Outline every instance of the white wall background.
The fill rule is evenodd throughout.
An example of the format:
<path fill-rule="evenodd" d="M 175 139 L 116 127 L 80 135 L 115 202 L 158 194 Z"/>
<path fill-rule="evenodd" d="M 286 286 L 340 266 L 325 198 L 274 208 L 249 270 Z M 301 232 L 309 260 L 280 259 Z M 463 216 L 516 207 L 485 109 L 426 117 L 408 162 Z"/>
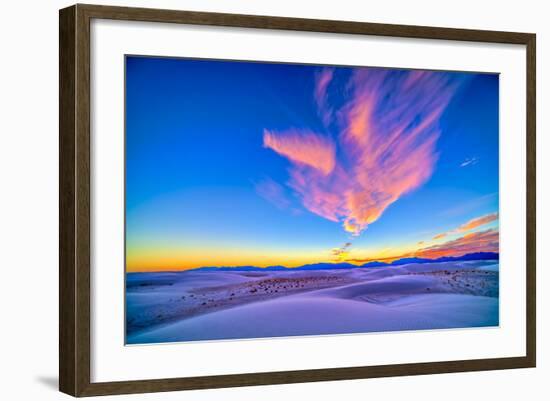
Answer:
<path fill-rule="evenodd" d="M 66 0 L 4 2 L 0 30 L 1 57 L 0 68 L 0 323 L 0 397 L 10 400 L 27 399 L 53 400 L 66 398 L 57 389 L 58 215 L 58 9 L 72 4 Z M 550 217 L 544 205 L 550 203 L 550 189 L 545 171 L 550 171 L 549 138 L 545 133 L 549 130 L 550 120 L 545 112 L 549 107 L 550 33 L 544 1 L 524 0 L 520 2 L 465 0 L 450 2 L 422 0 L 391 0 L 374 2 L 342 0 L 321 3 L 304 0 L 229 0 L 224 2 L 211 0 L 120 1 L 94 1 L 103 4 L 317 18 L 533 32 L 537 33 L 538 153 L 538 367 L 534 369 L 318 383 L 111 397 L 101 399 L 172 400 L 256 400 L 305 399 L 330 400 L 337 399 L 356 400 L 375 399 L 470 400 L 546 399 L 548 395 L 547 379 L 550 375 L 550 348 L 545 341 L 549 335 L 549 317 L 550 297 L 543 287 L 549 276 L 545 270 L 550 258 L 544 251 L 550 238 L 544 229 Z"/>

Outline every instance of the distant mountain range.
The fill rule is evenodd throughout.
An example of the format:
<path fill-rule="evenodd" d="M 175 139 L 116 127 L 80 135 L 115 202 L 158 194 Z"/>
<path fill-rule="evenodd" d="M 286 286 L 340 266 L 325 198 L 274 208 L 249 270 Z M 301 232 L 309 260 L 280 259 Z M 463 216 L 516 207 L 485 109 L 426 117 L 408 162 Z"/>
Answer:
<path fill-rule="evenodd" d="M 404 258 L 396 260 L 390 263 L 375 261 L 369 262 L 362 265 L 356 265 L 348 263 L 318 263 L 305 265 L 291 268 L 279 265 L 266 267 L 265 268 L 253 266 L 217 267 L 201 267 L 194 270 L 227 271 L 273 271 L 296 270 L 319 270 L 342 269 L 369 268 L 396 266 L 415 263 L 423 264 L 428 263 L 435 263 L 459 261 L 494 260 L 499 260 L 499 254 L 492 252 L 477 252 L 455 257 L 441 257 L 436 259 L 418 258 L 413 257 L 409 258 Z"/>

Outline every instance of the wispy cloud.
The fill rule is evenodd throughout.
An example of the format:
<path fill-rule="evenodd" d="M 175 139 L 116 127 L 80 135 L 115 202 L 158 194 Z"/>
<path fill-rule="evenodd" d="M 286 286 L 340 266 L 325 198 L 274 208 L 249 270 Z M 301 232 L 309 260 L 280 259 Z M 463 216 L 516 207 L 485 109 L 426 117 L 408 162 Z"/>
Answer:
<path fill-rule="evenodd" d="M 498 191 L 493 193 L 489 193 L 465 202 L 446 210 L 439 212 L 438 215 L 443 216 L 455 216 L 460 215 L 471 212 L 476 209 L 494 202 L 498 199 Z"/>
<path fill-rule="evenodd" d="M 499 217 L 498 211 L 490 214 L 485 215 L 472 219 L 453 230 L 446 232 L 438 234 L 431 239 L 436 240 L 441 239 L 450 234 L 463 233 L 472 230 L 489 223 L 498 219 Z"/>
<path fill-rule="evenodd" d="M 388 207 L 403 195 L 419 187 L 431 177 L 437 158 L 436 142 L 440 134 L 439 121 L 448 104 L 462 82 L 454 74 L 422 71 L 402 71 L 364 68 L 354 70 L 346 87 L 349 97 L 337 110 L 329 101 L 330 83 L 335 73 L 331 70 L 322 70 L 317 76 L 314 94 L 321 119 L 326 123 L 338 116 L 335 126 L 339 128 L 329 136 L 308 130 L 291 129 L 281 132 L 264 130 L 264 146 L 287 158 L 291 164 L 289 185 L 300 198 L 305 208 L 311 212 L 330 220 L 341 223 L 346 231 L 354 235 L 358 235 L 381 216 Z"/>
<path fill-rule="evenodd" d="M 388 256 L 384 256 L 364 258 L 349 258 L 345 259 L 346 262 L 355 263 L 365 263 L 374 261 L 389 262 L 403 258 L 414 257 L 433 259 L 446 256 L 461 256 L 469 253 L 484 252 L 499 252 L 499 230 L 489 229 L 484 231 L 474 232 L 466 234 L 461 237 L 438 244 L 422 247 L 413 251 L 405 252 L 396 252 Z"/>
<path fill-rule="evenodd" d="M 281 155 L 289 159 L 299 167 L 313 168 L 324 175 L 331 173 L 335 166 L 335 148 L 334 144 L 330 138 L 316 134 L 307 130 L 296 130 L 294 129 L 279 133 L 264 129 L 263 140 L 264 147 L 270 148 Z"/>
<path fill-rule="evenodd" d="M 255 184 L 255 189 L 257 194 L 274 205 L 275 206 L 280 209 L 284 209 L 288 208 L 292 204 L 286 193 L 285 188 L 270 178 L 265 178 Z"/>
<path fill-rule="evenodd" d="M 498 211 L 494 213 L 489 214 L 476 218 L 472 219 L 467 222 L 459 227 L 457 229 L 458 232 L 465 232 L 476 228 L 489 223 L 498 219 L 499 217 Z"/>
<path fill-rule="evenodd" d="M 349 253 L 349 249 L 352 245 L 352 243 L 351 242 L 347 242 L 342 245 L 342 246 L 337 248 L 333 248 L 330 253 L 334 258 L 336 261 L 340 261 L 344 260 L 348 257 Z"/>
<path fill-rule="evenodd" d="M 474 165 L 477 164 L 479 159 L 476 157 L 472 157 L 470 158 L 466 158 L 460 165 L 460 167 L 465 167 L 470 165 Z"/>
<path fill-rule="evenodd" d="M 328 87 L 333 78 L 334 70 L 329 68 L 325 68 L 316 74 L 316 83 L 314 93 L 314 98 L 317 106 L 318 112 L 325 126 L 329 125 L 332 119 L 333 115 L 333 108 L 329 105 L 328 101 L 327 96 Z"/>
<path fill-rule="evenodd" d="M 439 244 L 420 249 L 414 252 L 414 256 L 420 257 L 431 258 L 431 259 L 446 256 L 460 256 L 468 253 L 481 252 L 499 252 L 499 234 L 497 230 L 491 229 L 483 231 L 470 233 L 456 239 Z"/>

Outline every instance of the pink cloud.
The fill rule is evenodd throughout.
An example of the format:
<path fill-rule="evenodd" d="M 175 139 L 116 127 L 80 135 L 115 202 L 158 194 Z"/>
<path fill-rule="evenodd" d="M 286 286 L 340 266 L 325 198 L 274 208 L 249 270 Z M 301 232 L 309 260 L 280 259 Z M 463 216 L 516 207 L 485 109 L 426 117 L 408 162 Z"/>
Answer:
<path fill-rule="evenodd" d="M 347 262 L 362 263 L 373 261 L 392 261 L 409 257 L 418 257 L 431 259 L 435 259 L 446 256 L 461 256 L 469 253 L 484 252 L 490 252 L 499 253 L 499 230 L 489 229 L 484 231 L 471 233 L 465 235 L 459 238 L 439 244 L 421 248 L 413 252 L 409 252 L 404 254 L 396 254 L 390 257 L 368 258 L 369 259 L 361 258 L 345 259 Z M 417 244 L 422 245 L 422 241 Z"/>
<path fill-rule="evenodd" d="M 444 256 L 460 256 L 468 253 L 481 252 L 499 252 L 499 232 L 496 230 L 490 229 L 484 231 L 476 232 L 467 234 L 457 239 L 446 242 L 442 244 L 435 245 L 421 249 L 415 252 L 413 256 L 431 258 L 436 258 Z"/>
<path fill-rule="evenodd" d="M 316 74 L 316 83 L 314 93 L 314 98 L 320 115 L 322 120 L 325 125 L 329 125 L 332 118 L 333 113 L 333 109 L 329 106 L 327 96 L 328 87 L 333 78 L 334 70 L 326 68 Z"/>
<path fill-rule="evenodd" d="M 450 234 L 463 233 L 474 229 L 489 223 L 498 219 L 499 217 L 498 211 L 490 214 L 485 215 L 472 219 L 465 223 L 461 225 L 457 228 L 450 231 L 438 234 L 431 239 L 435 240 L 441 239 Z"/>
<path fill-rule="evenodd" d="M 328 88 L 334 74 L 333 70 L 323 70 L 317 76 L 314 95 L 322 121 L 329 121 L 333 115 L 338 116 L 338 132 L 332 132 L 334 141 L 326 135 L 306 130 L 291 129 L 283 132 L 264 131 L 264 146 L 287 158 L 291 164 L 289 185 L 300 198 L 306 209 L 329 220 L 341 223 L 347 232 L 358 235 L 381 216 L 388 207 L 402 196 L 424 184 L 431 177 L 437 158 L 436 143 L 440 133 L 439 120 L 460 84 L 451 74 L 433 72 L 403 71 L 363 68 L 354 71 L 344 92 L 349 94 L 345 102 L 336 111 L 329 105 Z"/>
<path fill-rule="evenodd" d="M 459 232 L 463 232 L 471 230 L 478 227 L 489 223 L 498 219 L 498 213 L 492 213 L 476 218 L 475 218 L 460 226 L 457 230 Z"/>
<path fill-rule="evenodd" d="M 325 175 L 329 174 L 333 169 L 335 165 L 335 150 L 334 143 L 330 139 L 306 130 L 289 130 L 283 133 L 278 133 L 264 130 L 263 142 L 265 147 L 273 150 L 281 155 L 286 157 L 296 164 L 315 169 Z"/>

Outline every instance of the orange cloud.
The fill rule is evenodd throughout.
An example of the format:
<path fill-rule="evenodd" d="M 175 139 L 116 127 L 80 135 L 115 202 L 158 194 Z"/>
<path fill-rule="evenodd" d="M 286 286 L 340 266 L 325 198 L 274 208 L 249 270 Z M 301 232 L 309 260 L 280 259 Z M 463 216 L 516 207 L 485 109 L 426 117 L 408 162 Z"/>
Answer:
<path fill-rule="evenodd" d="M 457 228 L 457 232 L 463 232 L 471 230 L 478 227 L 489 223 L 498 219 L 498 213 L 491 213 L 471 220 Z"/>
<path fill-rule="evenodd" d="M 355 70 L 346 87 L 346 92 L 350 94 L 346 102 L 335 112 L 329 106 L 328 88 L 334 74 L 333 70 L 324 70 L 318 74 L 314 94 L 321 118 L 326 122 L 337 116 L 338 130 L 333 133 L 334 141 L 321 134 L 308 131 L 290 130 L 283 132 L 264 131 L 264 146 L 287 158 L 291 163 L 289 185 L 300 198 L 306 209 L 329 220 L 341 223 L 347 232 L 358 235 L 370 224 L 377 220 L 389 206 L 403 195 L 419 187 L 429 179 L 433 171 L 437 158 L 435 146 L 440 133 L 438 121 L 460 84 L 452 75 L 434 72 L 402 71 L 364 68 Z"/>
<path fill-rule="evenodd" d="M 414 256 L 428 258 L 432 259 L 444 256 L 460 256 L 468 253 L 481 252 L 499 252 L 499 231 L 492 229 L 476 232 L 467 234 L 463 237 L 440 244 L 420 249 L 414 252 Z"/>
<path fill-rule="evenodd" d="M 316 169 L 324 175 L 328 174 L 333 170 L 335 163 L 335 149 L 334 145 L 330 139 L 305 130 L 290 130 L 283 133 L 282 134 L 264 130 L 263 141 L 264 147 L 269 148 L 286 157 L 295 163 Z"/>
<path fill-rule="evenodd" d="M 499 216 L 497 212 L 493 213 L 482 216 L 472 219 L 453 230 L 446 232 L 438 234 L 431 239 L 436 240 L 441 239 L 445 237 L 449 234 L 453 234 L 466 232 L 474 229 L 491 222 L 497 220 Z"/>
<path fill-rule="evenodd" d="M 439 244 L 418 249 L 414 251 L 400 252 L 395 251 L 388 256 L 387 253 L 381 253 L 377 256 L 371 256 L 367 258 L 351 258 L 345 259 L 346 262 L 360 264 L 375 261 L 388 262 L 404 258 L 415 257 L 431 259 L 435 259 L 446 256 L 460 256 L 471 253 L 484 252 L 490 252 L 499 253 L 499 230 L 489 229 L 481 232 L 474 232 L 466 234 L 462 237 Z M 423 245 L 421 241 L 416 245 Z"/>

